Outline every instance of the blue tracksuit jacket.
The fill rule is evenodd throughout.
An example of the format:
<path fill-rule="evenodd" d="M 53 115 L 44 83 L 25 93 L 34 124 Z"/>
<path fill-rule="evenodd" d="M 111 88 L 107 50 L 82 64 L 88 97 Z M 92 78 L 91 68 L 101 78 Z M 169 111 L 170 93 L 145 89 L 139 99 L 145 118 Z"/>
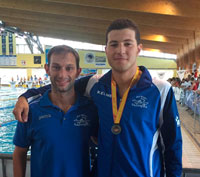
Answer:
<path fill-rule="evenodd" d="M 165 175 L 168 177 L 180 177 L 182 170 L 182 141 L 180 123 L 179 117 L 175 100 L 171 85 L 167 82 L 159 80 L 153 80 L 145 67 L 140 67 L 142 74 L 140 79 L 137 84 L 132 87 L 129 92 L 120 123 L 123 131 L 117 135 L 112 134 L 111 128 L 114 123 L 113 121 L 111 91 L 111 76 L 112 70 L 99 79 L 94 76 L 89 80 L 86 91 L 92 98 L 97 107 L 100 121 L 99 126 L 99 131 L 98 146 L 99 150 L 98 155 L 98 177 L 162 177 Z M 120 98 L 118 93 L 117 97 L 118 107 L 120 102 Z"/>

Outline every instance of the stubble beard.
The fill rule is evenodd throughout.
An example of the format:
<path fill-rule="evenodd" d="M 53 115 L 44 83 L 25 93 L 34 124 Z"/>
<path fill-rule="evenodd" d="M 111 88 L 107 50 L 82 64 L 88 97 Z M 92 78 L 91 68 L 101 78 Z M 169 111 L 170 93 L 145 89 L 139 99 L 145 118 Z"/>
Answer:
<path fill-rule="evenodd" d="M 66 93 L 70 92 L 73 88 L 74 84 L 74 81 L 70 81 L 68 85 L 64 88 L 61 88 L 58 86 L 57 85 L 54 81 L 51 81 L 52 86 L 53 88 L 52 89 L 57 93 Z"/>

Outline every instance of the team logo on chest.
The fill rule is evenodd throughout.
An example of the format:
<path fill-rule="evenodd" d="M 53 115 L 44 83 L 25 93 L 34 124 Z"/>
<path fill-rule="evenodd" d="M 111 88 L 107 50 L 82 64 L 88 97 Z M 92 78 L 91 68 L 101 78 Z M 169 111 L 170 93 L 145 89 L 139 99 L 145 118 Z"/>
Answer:
<path fill-rule="evenodd" d="M 135 99 L 132 100 L 132 106 L 137 107 L 143 108 L 147 108 L 149 103 L 146 97 L 142 96 L 136 96 Z"/>
<path fill-rule="evenodd" d="M 81 115 L 77 115 L 76 119 L 74 121 L 74 125 L 77 126 L 89 126 L 90 124 L 90 120 L 88 120 L 88 116 L 84 114 L 79 114 Z"/>

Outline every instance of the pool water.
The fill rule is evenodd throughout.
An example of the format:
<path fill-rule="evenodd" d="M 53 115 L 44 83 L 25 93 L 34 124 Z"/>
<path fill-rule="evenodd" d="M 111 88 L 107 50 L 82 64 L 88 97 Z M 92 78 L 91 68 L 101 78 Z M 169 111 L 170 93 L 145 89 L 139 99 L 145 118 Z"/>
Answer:
<path fill-rule="evenodd" d="M 14 88 L 4 87 L 0 87 L 0 153 L 13 153 L 14 148 L 13 141 L 13 137 L 15 130 L 17 122 L 15 119 L 13 113 L 12 115 L 12 111 L 17 100 L 18 96 L 26 91 L 26 89 L 22 88 Z"/>
<path fill-rule="evenodd" d="M 0 127 L 1 132 L 0 133 L 0 153 L 12 153 L 14 149 L 14 146 L 12 142 L 14 133 L 15 131 L 16 126 L 17 122 L 15 121 L 14 123 L 7 126 Z"/>

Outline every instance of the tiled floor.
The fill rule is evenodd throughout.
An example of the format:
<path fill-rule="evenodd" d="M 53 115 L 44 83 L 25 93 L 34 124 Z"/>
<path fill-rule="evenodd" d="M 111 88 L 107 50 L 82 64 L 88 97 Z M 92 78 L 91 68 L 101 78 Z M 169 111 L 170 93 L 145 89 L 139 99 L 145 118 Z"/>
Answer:
<path fill-rule="evenodd" d="M 183 127 L 182 129 L 183 143 L 183 168 L 200 168 L 200 150 L 198 146 L 196 144 L 191 138 L 189 134 L 188 135 L 186 131 Z"/>
<path fill-rule="evenodd" d="M 195 120 L 193 114 L 192 116 L 190 111 L 186 111 L 187 107 L 183 107 L 178 104 L 179 113 L 182 124 L 182 128 L 183 144 L 183 168 L 200 168 L 200 126 L 200 122 L 199 120 Z"/>

